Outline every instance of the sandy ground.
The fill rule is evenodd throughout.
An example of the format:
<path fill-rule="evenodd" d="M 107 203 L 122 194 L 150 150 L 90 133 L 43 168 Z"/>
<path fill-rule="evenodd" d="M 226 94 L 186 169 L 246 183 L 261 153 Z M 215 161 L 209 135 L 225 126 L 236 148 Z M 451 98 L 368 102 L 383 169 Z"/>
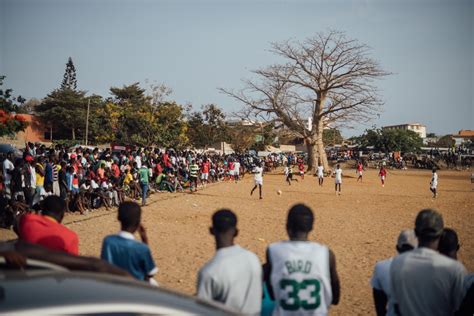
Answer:
<path fill-rule="evenodd" d="M 304 202 L 313 208 L 316 217 L 315 228 L 311 235 L 311 239 L 328 245 L 336 254 L 338 271 L 340 275 L 342 290 L 341 303 L 331 309 L 331 315 L 365 315 L 374 313 L 369 282 L 375 262 L 395 255 L 395 243 L 400 230 L 413 227 L 416 214 L 420 209 L 428 207 L 442 211 L 446 227 L 452 227 L 458 232 L 461 243 L 459 258 L 470 272 L 474 272 L 474 212 L 474 185 L 470 181 L 470 172 L 439 171 L 439 197 L 434 201 L 429 191 L 430 171 L 389 171 L 385 188 L 381 187 L 376 170 L 365 171 L 363 183 L 357 183 L 355 170 L 348 170 L 343 181 L 342 196 L 334 196 L 334 179 L 326 178 L 324 187 L 318 187 L 316 177 L 309 176 L 290 186 L 285 183 L 283 175 L 265 175 L 264 180 L 264 200 L 248 195 L 254 180 L 248 175 L 239 183 L 223 183 L 211 185 L 195 194 L 154 194 L 144 209 L 143 221 L 148 231 L 153 256 L 160 270 L 156 278 L 161 284 L 190 294 L 194 294 L 197 270 L 214 254 L 214 242 L 208 232 L 211 214 L 219 208 L 225 207 L 234 210 L 238 214 L 240 232 L 237 241 L 240 245 L 256 253 L 263 262 L 266 246 L 270 243 L 287 238 L 285 228 L 287 211 L 295 203 Z M 99 256 L 103 237 L 119 230 L 115 211 L 97 211 L 85 216 L 69 215 L 65 218 L 66 225 L 78 233 L 80 240 L 80 252 L 84 255 Z M 14 236 L 10 231 L 0 230 L 0 239 L 5 240 Z M 284 193 L 280 196 L 276 193 L 280 188 Z"/>

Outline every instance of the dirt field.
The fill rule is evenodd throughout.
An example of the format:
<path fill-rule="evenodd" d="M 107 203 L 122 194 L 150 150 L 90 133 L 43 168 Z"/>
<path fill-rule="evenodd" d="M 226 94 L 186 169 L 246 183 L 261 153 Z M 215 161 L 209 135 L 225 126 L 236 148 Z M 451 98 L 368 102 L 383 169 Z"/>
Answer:
<path fill-rule="evenodd" d="M 356 183 L 355 170 L 348 170 L 343 181 L 342 196 L 334 196 L 334 179 L 326 178 L 323 188 L 318 187 L 316 178 L 308 176 L 305 180 L 289 186 L 285 183 L 283 175 L 265 175 L 264 180 L 264 200 L 248 195 L 254 181 L 250 175 L 238 184 L 226 183 L 212 185 L 196 194 L 154 194 L 144 210 L 144 223 L 148 230 L 152 252 L 159 269 L 157 280 L 163 285 L 193 294 L 198 270 L 214 253 L 214 243 L 208 232 L 211 214 L 218 208 L 225 207 L 232 209 L 238 214 L 240 234 L 236 242 L 256 253 L 263 261 L 266 247 L 269 243 L 287 238 L 285 230 L 286 213 L 289 207 L 298 202 L 304 202 L 313 208 L 316 216 L 315 229 L 309 238 L 328 245 L 335 252 L 341 281 L 342 293 L 340 305 L 331 309 L 331 315 L 361 315 L 374 314 L 369 281 L 375 262 L 394 255 L 396 239 L 401 229 L 413 227 L 416 214 L 421 208 L 432 207 L 442 212 L 446 226 L 456 229 L 462 242 L 459 258 L 470 272 L 474 272 L 474 212 L 474 185 L 470 183 L 470 172 L 439 171 L 439 198 L 433 201 L 429 191 L 430 171 L 390 171 L 384 189 L 380 185 L 376 170 L 365 171 L 363 183 Z M 80 235 L 80 254 L 98 256 L 103 237 L 119 230 L 115 211 L 98 211 L 85 216 L 68 215 L 64 223 Z M 12 238 L 12 233 L 4 230 L 0 233 L 1 240 Z M 280 197 L 276 193 L 278 188 L 284 192 Z"/>

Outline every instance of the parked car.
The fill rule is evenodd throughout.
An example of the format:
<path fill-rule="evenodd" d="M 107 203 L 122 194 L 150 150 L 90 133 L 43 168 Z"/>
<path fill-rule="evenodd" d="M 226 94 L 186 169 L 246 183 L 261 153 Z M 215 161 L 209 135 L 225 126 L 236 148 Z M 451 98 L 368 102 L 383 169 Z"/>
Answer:
<path fill-rule="evenodd" d="M 71 271 L 51 263 L 28 259 L 26 267 L 22 270 L 11 268 L 6 264 L 4 259 L 0 257 L 0 313 L 4 314 L 27 315 L 158 315 L 234 315 L 234 312 L 217 303 L 206 301 L 159 287 L 154 287 L 146 283 L 123 277 L 100 273 Z"/>

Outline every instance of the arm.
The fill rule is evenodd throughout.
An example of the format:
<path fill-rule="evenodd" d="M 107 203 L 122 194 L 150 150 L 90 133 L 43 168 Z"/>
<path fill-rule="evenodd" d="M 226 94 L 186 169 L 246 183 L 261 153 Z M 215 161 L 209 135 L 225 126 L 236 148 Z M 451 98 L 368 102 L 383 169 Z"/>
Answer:
<path fill-rule="evenodd" d="M 197 297 L 204 299 L 211 300 L 213 300 L 213 283 L 212 277 L 208 276 L 206 273 L 201 270 L 198 272 L 197 289 Z"/>
<path fill-rule="evenodd" d="M 270 258 L 269 250 L 267 247 L 266 254 L 266 264 L 265 262 L 263 273 L 264 271 L 264 282 L 266 283 L 268 292 L 271 299 L 274 300 L 275 300 L 272 286 L 271 281 L 271 276 L 272 266 Z"/>
<path fill-rule="evenodd" d="M 387 305 L 388 299 L 385 293 L 381 290 L 380 290 L 373 288 L 373 293 L 374 303 L 376 311 L 377 316 L 382 316 L 386 315 L 387 311 L 386 307 Z"/>
<path fill-rule="evenodd" d="M 335 255 L 331 249 L 329 249 L 329 260 L 330 268 L 331 286 L 333 295 L 333 299 L 331 303 L 334 305 L 338 305 L 340 298 L 340 283 L 336 267 L 336 260 Z"/>

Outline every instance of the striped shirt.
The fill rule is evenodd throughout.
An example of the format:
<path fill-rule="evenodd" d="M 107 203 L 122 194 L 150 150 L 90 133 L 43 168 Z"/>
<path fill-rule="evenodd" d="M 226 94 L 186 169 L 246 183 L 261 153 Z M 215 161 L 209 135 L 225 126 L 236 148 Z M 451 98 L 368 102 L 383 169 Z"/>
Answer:
<path fill-rule="evenodd" d="M 192 166 L 191 164 L 189 168 L 190 170 L 190 176 L 193 177 L 198 177 L 199 166 L 196 164 L 192 164 Z"/>

